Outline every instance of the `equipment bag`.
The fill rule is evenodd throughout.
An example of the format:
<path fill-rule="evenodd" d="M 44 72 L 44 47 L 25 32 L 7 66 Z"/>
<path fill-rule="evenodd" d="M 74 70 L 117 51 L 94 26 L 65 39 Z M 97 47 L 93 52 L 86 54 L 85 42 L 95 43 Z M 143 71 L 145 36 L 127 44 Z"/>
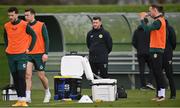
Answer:
<path fill-rule="evenodd" d="M 122 86 L 121 86 L 117 88 L 118 96 L 118 98 L 127 98 L 127 92 L 126 92 L 124 87 Z"/>

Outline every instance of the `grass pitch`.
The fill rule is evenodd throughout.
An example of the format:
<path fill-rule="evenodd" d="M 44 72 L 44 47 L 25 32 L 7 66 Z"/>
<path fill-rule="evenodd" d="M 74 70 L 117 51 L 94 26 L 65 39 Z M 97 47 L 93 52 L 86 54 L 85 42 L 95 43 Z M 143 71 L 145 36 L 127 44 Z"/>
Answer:
<path fill-rule="evenodd" d="M 44 96 L 44 92 L 41 90 L 33 90 L 32 93 L 32 103 L 28 105 L 30 106 L 28 107 L 180 107 L 180 90 L 177 91 L 177 98 L 174 100 L 172 100 L 168 99 L 169 93 L 169 89 L 166 94 L 167 94 L 167 98 L 165 101 L 161 102 L 159 102 L 151 101 L 151 98 L 153 98 L 155 91 L 149 90 L 144 91 L 138 90 L 127 90 L 128 96 L 128 98 L 126 99 L 118 99 L 117 101 L 111 102 L 102 102 L 90 104 L 81 104 L 76 101 L 68 101 L 70 102 L 60 101 L 61 100 L 57 101 L 53 100 L 53 90 L 51 90 L 52 96 L 52 98 L 50 102 L 51 103 L 45 104 L 42 103 Z M 14 101 L 2 101 L 2 97 L 0 101 L 0 107 L 9 107 L 16 102 Z M 82 92 L 82 94 L 86 94 L 90 96 L 91 94 L 91 90 L 89 89 L 83 89 Z"/>

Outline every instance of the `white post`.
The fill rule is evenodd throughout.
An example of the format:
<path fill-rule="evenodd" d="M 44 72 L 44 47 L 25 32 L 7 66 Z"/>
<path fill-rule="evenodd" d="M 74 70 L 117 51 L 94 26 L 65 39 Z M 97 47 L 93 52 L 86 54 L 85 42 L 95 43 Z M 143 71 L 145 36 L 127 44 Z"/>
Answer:
<path fill-rule="evenodd" d="M 131 89 L 134 90 L 135 88 L 135 75 L 133 74 L 128 74 L 129 80 L 130 78 L 131 85 Z"/>
<path fill-rule="evenodd" d="M 15 84 L 13 82 L 13 78 L 10 72 L 10 85 L 11 85 Z"/>

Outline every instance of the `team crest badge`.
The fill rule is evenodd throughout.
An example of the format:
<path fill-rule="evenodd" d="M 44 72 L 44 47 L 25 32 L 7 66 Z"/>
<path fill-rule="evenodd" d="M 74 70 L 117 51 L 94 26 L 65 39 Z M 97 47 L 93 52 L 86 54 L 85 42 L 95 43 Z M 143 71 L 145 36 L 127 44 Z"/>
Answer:
<path fill-rule="evenodd" d="M 99 38 L 103 38 L 103 35 L 101 34 L 100 33 Z"/>
<path fill-rule="evenodd" d="M 26 64 L 23 64 L 23 68 L 26 68 Z"/>
<path fill-rule="evenodd" d="M 41 64 L 40 69 L 43 69 L 43 66 Z"/>
<path fill-rule="evenodd" d="M 104 68 L 107 68 L 107 64 L 104 64 Z"/>
<path fill-rule="evenodd" d="M 15 30 L 13 31 L 17 30 L 17 27 L 12 27 L 12 30 Z"/>
<path fill-rule="evenodd" d="M 170 64 L 172 64 L 172 60 L 171 60 L 167 62 Z"/>
<path fill-rule="evenodd" d="M 157 54 L 154 54 L 154 58 L 157 58 Z"/>

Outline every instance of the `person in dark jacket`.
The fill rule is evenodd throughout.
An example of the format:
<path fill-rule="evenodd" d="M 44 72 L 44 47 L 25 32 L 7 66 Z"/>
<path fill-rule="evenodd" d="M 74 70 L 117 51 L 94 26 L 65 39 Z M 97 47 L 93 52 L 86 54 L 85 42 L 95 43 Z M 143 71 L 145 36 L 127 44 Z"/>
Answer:
<path fill-rule="evenodd" d="M 134 47 L 137 51 L 137 55 L 139 67 L 140 77 L 140 81 L 141 87 L 139 88 L 144 89 L 148 88 L 152 89 L 155 89 L 153 85 L 152 84 L 153 80 L 153 76 L 151 63 L 151 58 L 149 52 L 150 35 L 149 32 L 145 32 L 141 25 L 139 25 L 137 29 L 134 32 L 132 40 L 132 43 Z M 145 63 L 147 63 L 147 65 L 149 68 L 149 79 L 146 83 L 145 73 L 144 75 L 145 71 Z M 144 22 L 147 24 L 148 23 L 148 19 L 146 18 L 144 18 Z"/>
<path fill-rule="evenodd" d="M 166 73 L 167 78 L 168 78 L 170 89 L 171 93 L 170 91 L 170 99 L 175 99 L 176 97 L 176 90 L 174 81 L 173 76 L 173 69 L 172 64 L 173 50 L 175 50 L 176 46 L 176 35 L 174 29 L 171 25 L 170 26 L 167 20 L 166 21 L 167 34 L 166 43 L 166 47 L 164 51 L 163 58 L 163 67 L 162 67 Z"/>
<path fill-rule="evenodd" d="M 87 39 L 86 39 L 88 50 L 89 48 L 89 60 L 93 73 L 97 75 L 101 75 L 99 76 L 103 78 L 107 78 L 109 77 L 107 72 L 108 68 L 108 54 L 111 52 L 112 48 L 112 39 L 109 32 L 104 29 L 102 25 L 101 18 L 99 17 L 93 17 L 92 24 L 93 28 L 87 34 Z M 98 73 L 100 70 L 100 74 Z"/>

